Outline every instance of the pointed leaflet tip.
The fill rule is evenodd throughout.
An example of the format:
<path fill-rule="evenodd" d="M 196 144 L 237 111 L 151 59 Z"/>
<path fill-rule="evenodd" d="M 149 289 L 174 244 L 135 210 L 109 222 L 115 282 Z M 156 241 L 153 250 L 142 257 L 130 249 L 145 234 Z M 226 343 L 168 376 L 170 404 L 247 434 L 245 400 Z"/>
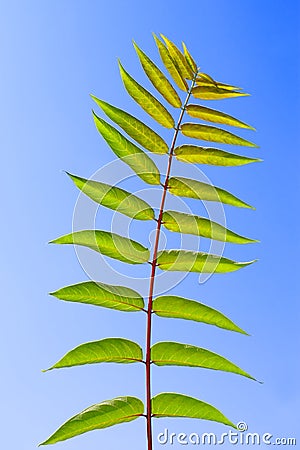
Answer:
<path fill-rule="evenodd" d="M 249 265 L 251 265 L 256 262 L 258 262 L 258 259 L 255 259 L 250 261 L 238 263 L 238 265 L 242 266 L 240 267 L 245 267 Z"/>
<path fill-rule="evenodd" d="M 93 94 L 89 94 L 92 100 L 96 102 L 96 104 L 99 99 L 95 96 Z"/>
<path fill-rule="evenodd" d="M 67 171 L 64 171 L 65 174 L 73 180 L 74 178 L 78 178 L 76 176 Z"/>

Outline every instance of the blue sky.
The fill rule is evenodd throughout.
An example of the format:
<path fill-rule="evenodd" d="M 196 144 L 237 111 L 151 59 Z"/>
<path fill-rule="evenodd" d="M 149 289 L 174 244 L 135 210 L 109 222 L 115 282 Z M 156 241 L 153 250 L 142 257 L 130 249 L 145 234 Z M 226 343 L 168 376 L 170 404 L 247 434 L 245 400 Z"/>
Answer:
<path fill-rule="evenodd" d="M 1 420 L 3 449 L 32 450 L 66 419 L 92 404 L 121 395 L 132 395 L 144 398 L 143 366 L 99 365 L 42 373 L 41 369 L 48 367 L 68 350 L 83 342 L 115 335 L 144 343 L 145 321 L 143 316 L 60 302 L 48 296 L 47 292 L 87 279 L 90 270 L 95 270 L 99 281 L 112 282 L 96 264 L 100 262 L 88 253 L 80 253 L 81 265 L 70 247 L 48 246 L 48 240 L 71 231 L 73 212 L 78 193 L 62 170 L 88 177 L 113 160 L 115 156 L 96 133 L 91 114 L 90 92 L 136 115 L 160 132 L 160 128 L 135 105 L 123 88 L 117 68 L 117 56 L 139 82 L 150 88 L 140 67 L 131 43 L 133 38 L 156 62 L 160 61 L 150 32 L 163 33 L 178 44 L 184 39 L 202 69 L 218 80 L 240 85 L 253 95 L 247 98 L 227 100 L 216 106 L 257 127 L 256 135 L 242 130 L 240 134 L 259 143 L 260 149 L 247 153 L 264 159 L 264 163 L 237 168 L 202 168 L 211 181 L 256 206 L 256 212 L 225 207 L 227 225 L 237 232 L 260 239 L 262 244 L 245 246 L 226 245 L 224 255 L 237 260 L 260 259 L 257 264 L 232 274 L 214 276 L 202 285 L 194 273 L 181 281 L 171 292 L 197 299 L 222 311 L 252 335 L 247 337 L 200 324 L 155 318 L 153 340 L 176 340 L 208 348 L 224 355 L 263 381 L 262 385 L 234 375 L 187 368 L 153 368 L 153 393 L 176 391 L 197 397 L 216 406 L 235 422 L 246 421 L 251 432 L 270 433 L 277 437 L 297 437 L 299 402 L 299 292 L 298 284 L 299 160 L 299 33 L 299 6 L 297 1 L 290 2 L 249 0 L 199 1 L 191 5 L 175 1 L 50 1 L 1 2 L 0 27 L 1 57 L 1 144 L 3 199 L 1 228 L 2 242 L 2 306 L 1 343 L 2 365 Z M 116 450 L 122 445 L 133 450 L 144 448 L 144 422 L 141 418 L 133 423 L 90 433 L 56 446 L 63 449 L 102 448 Z M 174 432 L 224 432 L 224 426 L 193 420 L 156 420 L 154 436 L 167 427 Z M 151 225 L 143 224 L 130 230 L 136 239 L 147 245 Z M 109 227 L 112 215 L 103 209 L 97 212 L 96 223 L 99 228 Z M 130 179 L 123 184 L 137 192 L 146 187 L 141 182 Z M 179 165 L 173 167 L 177 174 L 188 174 L 187 166 Z M 196 213 L 202 212 L 199 204 L 191 200 L 187 205 Z M 169 248 L 177 242 L 175 237 L 166 234 Z M 133 272 L 128 272 L 128 285 L 134 286 Z M 147 276 L 147 268 L 141 267 L 139 277 Z M 89 219 L 82 208 L 83 222 Z M 112 266 L 122 271 L 122 264 Z"/>

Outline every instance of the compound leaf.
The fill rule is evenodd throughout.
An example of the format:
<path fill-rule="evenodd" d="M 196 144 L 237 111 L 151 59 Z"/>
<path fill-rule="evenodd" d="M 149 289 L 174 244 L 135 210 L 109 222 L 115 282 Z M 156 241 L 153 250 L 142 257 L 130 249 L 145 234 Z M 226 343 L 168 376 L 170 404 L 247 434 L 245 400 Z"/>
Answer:
<path fill-rule="evenodd" d="M 192 397 L 176 393 L 162 393 L 152 398 L 152 411 L 155 417 L 161 418 L 162 417 L 173 417 L 194 418 L 208 420 L 218 422 L 236 428 L 236 426 L 219 411 L 211 405 Z"/>
<path fill-rule="evenodd" d="M 248 129 L 255 130 L 253 127 L 223 112 L 199 105 L 193 104 L 189 104 L 186 108 L 186 112 L 192 117 L 215 123 L 223 124 Z"/>
<path fill-rule="evenodd" d="M 194 75 L 193 71 L 190 66 L 186 59 L 179 49 L 177 47 L 175 44 L 162 34 L 160 35 L 165 42 L 167 46 L 167 48 L 171 57 L 175 63 L 179 72 L 180 73 L 182 78 L 192 80 Z"/>
<path fill-rule="evenodd" d="M 237 262 L 221 256 L 198 252 L 173 249 L 175 250 L 166 250 L 158 252 L 157 263 L 158 267 L 162 270 L 207 273 L 224 273 L 236 271 L 251 264 L 256 261 L 241 262 Z"/>
<path fill-rule="evenodd" d="M 117 124 L 131 137 L 140 144 L 146 149 L 154 153 L 161 154 L 168 153 L 168 146 L 162 138 L 155 132 L 141 121 L 126 112 L 103 101 L 93 96 L 92 97 L 93 99 L 104 112 L 107 116 Z"/>
<path fill-rule="evenodd" d="M 207 125 L 191 123 L 184 123 L 181 127 L 182 134 L 188 137 L 194 138 L 202 140 L 215 142 L 227 144 L 236 145 L 246 146 L 258 148 L 257 145 L 238 136 L 228 131 L 224 130 L 220 128 Z"/>
<path fill-rule="evenodd" d="M 217 100 L 236 97 L 249 96 L 249 94 L 243 92 L 237 91 L 235 91 L 216 86 L 211 84 L 212 85 L 200 85 L 196 86 L 192 89 L 192 93 L 193 97 L 204 100 Z"/>
<path fill-rule="evenodd" d="M 110 285 L 99 282 L 91 281 L 84 282 L 64 287 L 49 294 L 61 300 L 98 306 L 109 308 L 126 312 L 134 312 L 142 310 L 144 307 L 144 301 L 141 295 L 137 292 L 127 287 L 121 286 Z"/>
<path fill-rule="evenodd" d="M 130 76 L 119 62 L 120 71 L 123 82 L 126 89 L 129 94 L 150 116 L 163 126 L 167 128 L 173 128 L 175 125 L 174 119 L 164 106 L 148 91 L 145 89 Z"/>
<path fill-rule="evenodd" d="M 164 366 L 169 365 L 174 366 L 179 366 L 198 367 L 234 373 L 255 380 L 252 376 L 225 358 L 215 353 L 205 349 L 191 345 L 174 342 L 159 342 L 152 346 L 151 351 L 151 359 L 154 364 L 158 366 Z"/>
<path fill-rule="evenodd" d="M 143 357 L 143 353 L 141 348 L 136 342 L 121 338 L 108 338 L 102 340 L 85 343 L 78 346 L 67 353 L 56 363 L 47 370 L 49 370 L 70 367 L 87 364 L 104 363 L 133 363 L 142 361 Z"/>
<path fill-rule="evenodd" d="M 169 179 L 168 189 L 170 193 L 174 195 L 179 196 L 198 199 L 203 200 L 221 202 L 232 206 L 248 208 L 254 209 L 253 207 L 236 197 L 232 194 L 222 189 L 209 184 L 204 183 L 199 181 L 186 178 L 182 177 L 173 177 Z"/>
<path fill-rule="evenodd" d="M 140 220 L 150 220 L 154 219 L 155 215 L 154 211 L 148 203 L 133 194 L 115 186 L 112 186 L 101 182 L 97 182 L 93 180 L 89 180 L 67 173 L 78 188 L 91 199 L 100 204 L 111 209 L 115 210 L 132 218 Z"/>
<path fill-rule="evenodd" d="M 225 151 L 214 148 L 203 147 L 192 145 L 184 144 L 174 149 L 174 153 L 176 157 L 179 161 L 189 163 L 204 164 L 220 166 L 239 166 L 255 162 L 260 162 L 262 159 L 252 158 L 230 153 Z"/>
<path fill-rule="evenodd" d="M 120 132 L 105 121 L 93 113 L 96 128 L 116 155 L 123 161 L 130 166 L 133 171 L 144 181 L 149 184 L 160 184 L 160 174 L 158 168 L 149 156 L 147 155 L 139 148 L 123 136 Z"/>
<path fill-rule="evenodd" d="M 142 401 L 137 398 L 128 396 L 124 397 L 118 397 L 114 399 L 101 402 L 101 403 L 91 406 L 73 417 L 67 421 L 45 441 L 39 445 L 47 445 L 66 440 L 71 438 L 93 430 L 105 428 L 126 422 L 132 421 L 143 415 L 144 407 Z"/>
<path fill-rule="evenodd" d="M 220 312 L 208 306 L 196 301 L 177 296 L 171 296 L 165 296 L 157 297 L 153 302 L 153 312 L 158 316 L 168 318 L 176 318 L 200 322 L 219 327 L 220 328 L 236 332 L 247 335 L 248 334 L 228 318 Z"/>
<path fill-rule="evenodd" d="M 161 59 L 166 68 L 170 74 L 174 81 L 180 89 L 184 91 L 188 91 L 188 85 L 187 83 L 180 73 L 167 48 L 166 47 L 157 37 L 155 34 L 153 34 Z"/>
<path fill-rule="evenodd" d="M 211 239 L 225 242 L 229 242 L 239 244 L 244 244 L 253 243 L 258 241 L 239 235 L 219 224 L 206 218 L 190 214 L 174 211 L 164 211 L 162 218 L 162 222 L 164 227 L 171 231 L 176 232 L 201 236 Z"/>
<path fill-rule="evenodd" d="M 134 43 L 134 46 L 138 56 L 141 64 L 146 74 L 153 85 L 164 98 L 173 106 L 180 109 L 182 103 L 177 93 L 169 81 L 161 71 L 147 55 Z"/>
<path fill-rule="evenodd" d="M 87 247 L 102 254 L 126 263 L 133 264 L 141 264 L 146 262 L 150 259 L 150 254 L 149 250 L 139 243 L 135 241 L 117 234 L 100 230 L 83 230 L 62 236 L 50 242 L 50 243 L 61 244 L 69 244 Z"/>

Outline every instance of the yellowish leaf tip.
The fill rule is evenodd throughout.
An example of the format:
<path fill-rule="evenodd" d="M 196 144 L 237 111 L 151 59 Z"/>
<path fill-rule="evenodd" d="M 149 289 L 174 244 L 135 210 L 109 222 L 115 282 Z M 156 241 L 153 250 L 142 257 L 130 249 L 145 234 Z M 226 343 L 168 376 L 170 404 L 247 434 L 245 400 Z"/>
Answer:
<path fill-rule="evenodd" d="M 159 42 L 163 45 L 165 44 L 159 39 L 157 35 L 153 32 L 152 34 L 154 38 L 155 41 L 158 42 Z"/>
<path fill-rule="evenodd" d="M 258 259 L 254 259 L 254 260 L 247 262 L 247 265 L 250 265 L 259 261 Z"/>
<path fill-rule="evenodd" d="M 120 58 L 117 58 L 118 63 L 120 70 L 124 70 L 124 69 L 121 62 Z"/>
<path fill-rule="evenodd" d="M 245 331 L 243 330 L 241 331 L 244 333 L 241 333 L 247 336 L 251 337 L 251 335 Z"/>

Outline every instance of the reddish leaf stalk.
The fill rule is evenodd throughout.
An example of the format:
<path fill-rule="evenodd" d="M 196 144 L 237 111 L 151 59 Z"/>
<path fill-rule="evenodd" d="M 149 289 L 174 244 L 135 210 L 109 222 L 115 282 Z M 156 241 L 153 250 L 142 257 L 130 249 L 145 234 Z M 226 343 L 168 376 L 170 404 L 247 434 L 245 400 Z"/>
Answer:
<path fill-rule="evenodd" d="M 146 359 L 145 363 L 146 369 L 146 407 L 147 411 L 146 415 L 147 425 L 147 434 L 148 450 L 153 450 L 152 425 L 151 392 L 151 341 L 152 319 L 152 309 L 157 260 L 157 256 L 159 244 L 162 221 L 168 186 L 172 163 L 173 154 L 177 138 L 186 107 L 196 80 L 197 72 L 194 76 L 177 123 L 170 148 L 167 169 L 165 178 L 157 223 L 151 268 L 148 299 L 147 316 L 146 345 Z"/>

